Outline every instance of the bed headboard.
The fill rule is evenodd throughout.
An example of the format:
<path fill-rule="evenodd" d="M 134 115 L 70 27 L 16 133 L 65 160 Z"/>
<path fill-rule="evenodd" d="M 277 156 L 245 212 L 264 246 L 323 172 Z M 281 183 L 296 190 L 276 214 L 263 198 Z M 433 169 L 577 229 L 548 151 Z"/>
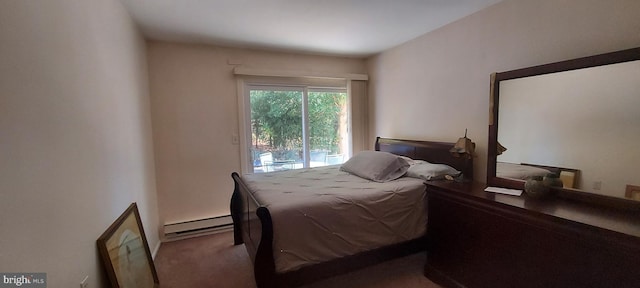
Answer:
<path fill-rule="evenodd" d="M 442 142 L 425 141 L 409 140 L 395 139 L 376 137 L 375 150 L 378 151 L 389 152 L 397 155 L 406 156 L 415 159 L 424 160 L 431 163 L 442 164 L 446 164 L 455 168 L 463 173 L 467 179 L 473 179 L 473 159 L 460 158 L 452 156 L 449 151 L 456 143 Z"/>

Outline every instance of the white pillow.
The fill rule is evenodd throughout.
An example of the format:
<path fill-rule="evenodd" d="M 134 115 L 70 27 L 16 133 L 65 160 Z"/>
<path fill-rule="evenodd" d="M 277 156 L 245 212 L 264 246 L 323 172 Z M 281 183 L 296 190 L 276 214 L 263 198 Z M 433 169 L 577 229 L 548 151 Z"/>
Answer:
<path fill-rule="evenodd" d="M 340 170 L 350 173 L 363 178 L 378 182 L 387 182 L 402 177 L 406 172 L 410 165 L 403 159 L 396 155 L 387 152 L 373 151 L 361 151 L 340 166 Z"/>
<path fill-rule="evenodd" d="M 409 157 L 405 156 L 397 156 L 405 160 L 410 166 L 416 164 L 414 163 L 418 162 L 423 160 L 415 160 Z"/>
<path fill-rule="evenodd" d="M 406 176 L 414 178 L 417 178 L 429 181 L 443 179 L 445 175 L 449 175 L 455 177 L 459 176 L 461 172 L 450 166 L 443 164 L 435 164 L 424 161 L 419 161 L 410 166 L 406 173 Z"/>

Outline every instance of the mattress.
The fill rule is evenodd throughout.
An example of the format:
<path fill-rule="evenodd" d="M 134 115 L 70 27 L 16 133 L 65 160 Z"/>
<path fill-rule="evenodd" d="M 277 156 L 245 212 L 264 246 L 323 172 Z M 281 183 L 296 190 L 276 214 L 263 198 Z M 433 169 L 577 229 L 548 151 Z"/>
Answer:
<path fill-rule="evenodd" d="M 511 163 L 501 162 L 496 162 L 496 177 L 504 178 L 519 179 L 524 180 L 529 177 L 536 176 L 546 176 L 551 171 L 541 168 L 527 165 L 523 165 Z"/>
<path fill-rule="evenodd" d="M 330 166 L 257 174 L 248 174 L 243 176 L 243 180 L 258 202 L 267 207 L 271 214 L 274 232 L 273 247 L 276 272 L 280 273 L 296 270 L 302 267 L 418 238 L 426 233 L 426 220 L 425 186 L 423 180 L 406 177 L 384 183 L 370 181 L 339 170 L 339 166 Z"/>

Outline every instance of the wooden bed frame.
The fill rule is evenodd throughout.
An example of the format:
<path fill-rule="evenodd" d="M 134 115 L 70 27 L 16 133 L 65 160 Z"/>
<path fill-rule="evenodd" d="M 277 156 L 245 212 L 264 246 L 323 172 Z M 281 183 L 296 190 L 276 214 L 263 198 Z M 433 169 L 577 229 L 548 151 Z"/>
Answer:
<path fill-rule="evenodd" d="M 254 275 L 257 286 L 261 288 L 272 287 L 294 287 L 358 269 L 387 260 L 412 254 L 424 250 L 426 241 L 424 237 L 337 259 L 326 262 L 303 267 L 297 270 L 284 273 L 277 273 L 275 269 L 273 246 L 273 226 L 269 210 L 258 202 L 249 191 L 239 174 L 234 172 L 232 176 L 235 186 L 230 205 L 234 228 L 234 245 L 244 244 L 254 264 Z M 432 163 L 441 163 L 449 165 L 463 172 L 467 179 L 473 179 L 473 162 L 462 158 L 455 158 L 449 152 L 455 143 L 391 139 L 377 137 L 375 146 L 375 150 L 388 152 L 398 155 L 425 160 Z"/>

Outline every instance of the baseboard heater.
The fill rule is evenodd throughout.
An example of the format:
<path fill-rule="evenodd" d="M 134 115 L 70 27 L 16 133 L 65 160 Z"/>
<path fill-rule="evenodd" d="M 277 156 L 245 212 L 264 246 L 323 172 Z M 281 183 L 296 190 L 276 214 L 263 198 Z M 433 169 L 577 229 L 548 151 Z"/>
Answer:
<path fill-rule="evenodd" d="M 169 224 L 164 224 L 164 234 L 167 239 L 186 236 L 194 234 L 200 234 L 224 231 L 233 229 L 233 223 L 231 215 L 224 215 L 224 216 L 202 219 Z"/>

